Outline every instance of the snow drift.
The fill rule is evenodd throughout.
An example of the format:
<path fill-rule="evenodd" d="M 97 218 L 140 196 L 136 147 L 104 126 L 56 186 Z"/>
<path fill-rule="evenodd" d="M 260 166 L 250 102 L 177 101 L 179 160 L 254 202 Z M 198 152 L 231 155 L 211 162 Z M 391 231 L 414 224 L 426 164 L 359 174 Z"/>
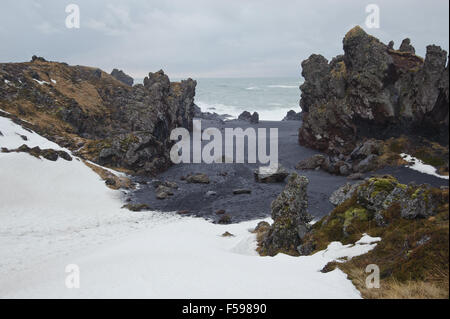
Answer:
<path fill-rule="evenodd" d="M 59 159 L 55 162 L 33 157 L 24 153 L 0 153 L 0 298 L 248 298 L 360 298 L 360 294 L 342 271 L 336 270 L 326 274 L 319 272 L 328 262 L 346 256 L 351 257 L 366 253 L 375 247 L 377 239 L 365 237 L 357 244 L 344 246 L 336 242 L 329 245 L 328 249 L 312 256 L 299 258 L 282 255 L 260 258 L 255 251 L 256 243 L 255 237 L 250 231 L 259 221 L 253 221 L 230 225 L 216 225 L 202 219 L 157 212 L 145 212 L 135 213 L 122 209 L 121 192 L 108 189 L 95 173 L 76 158 L 70 162 Z M 16 148 L 23 144 L 34 147 L 61 149 L 59 146 L 34 133 L 22 128 L 8 119 L 0 117 L 0 147 Z M 80 268 L 80 289 L 70 289 L 65 286 L 65 267 L 74 263 Z M 234 237 L 221 237 L 225 231 L 232 233 Z M 26 142 L 20 135 L 27 136 Z"/>

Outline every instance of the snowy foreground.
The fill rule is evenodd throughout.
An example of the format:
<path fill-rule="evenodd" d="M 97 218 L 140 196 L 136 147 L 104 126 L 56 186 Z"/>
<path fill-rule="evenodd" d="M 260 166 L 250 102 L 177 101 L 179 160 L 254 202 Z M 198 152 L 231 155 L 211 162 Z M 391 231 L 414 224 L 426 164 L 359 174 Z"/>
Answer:
<path fill-rule="evenodd" d="M 260 221 L 254 221 L 231 225 L 216 225 L 199 218 L 183 218 L 173 214 L 154 212 L 133 213 L 122 208 L 121 192 L 108 189 L 96 174 L 76 158 L 71 162 L 60 159 L 56 162 L 35 158 L 25 153 L 0 153 L 0 298 L 360 298 L 360 294 L 342 271 L 337 270 L 324 274 L 319 271 L 329 262 L 344 256 L 353 257 L 370 251 L 380 239 L 365 236 L 354 246 L 331 243 L 327 250 L 311 256 L 298 258 L 282 255 L 274 257 L 259 257 L 255 251 L 256 245 L 255 236 L 249 232 Z M 32 147 L 62 149 L 58 146 L 34 133 L 28 132 L 8 119 L 0 117 L 0 147 L 15 148 L 25 143 Z M 77 265 L 80 271 L 80 287 L 73 289 L 66 288 L 66 267 L 69 263 Z M 221 237 L 225 231 L 232 233 L 236 237 Z M 19 135 L 28 136 L 25 142 Z"/>

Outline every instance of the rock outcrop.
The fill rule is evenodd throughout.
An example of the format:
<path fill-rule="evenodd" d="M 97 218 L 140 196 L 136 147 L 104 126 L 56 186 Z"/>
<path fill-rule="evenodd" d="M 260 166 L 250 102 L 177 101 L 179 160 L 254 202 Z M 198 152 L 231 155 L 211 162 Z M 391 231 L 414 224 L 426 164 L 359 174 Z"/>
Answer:
<path fill-rule="evenodd" d="M 296 112 L 293 110 L 289 110 L 286 115 L 283 119 L 282 121 L 300 121 L 302 119 L 301 112 Z"/>
<path fill-rule="evenodd" d="M 349 279 L 364 278 L 358 287 L 367 293 L 364 277 L 354 274 L 354 269 L 363 269 L 372 263 L 379 266 L 381 285 L 387 287 L 394 282 L 396 290 L 399 283 L 405 284 L 409 287 L 413 284 L 429 285 L 435 282 L 439 288 L 442 284 L 443 298 L 448 297 L 449 233 L 449 187 L 433 188 L 428 185 L 402 184 L 389 175 L 370 178 L 359 184 L 345 186 L 335 193 L 333 201 L 337 205 L 332 212 L 313 225 L 304 239 L 298 252 L 302 255 L 310 255 L 325 249 L 333 242 L 338 241 L 345 245 L 359 246 L 363 236 L 372 243 L 376 243 L 374 249 L 360 256 L 332 262 L 323 268 L 324 272 L 333 270 L 337 267 L 349 275 Z M 382 297 L 394 296 L 388 293 Z M 408 295 L 414 293 L 407 289 Z M 372 294 L 363 296 L 373 298 Z"/>
<path fill-rule="evenodd" d="M 408 38 L 407 38 L 402 41 L 402 42 L 399 49 L 400 52 L 405 52 L 413 54 L 415 54 L 415 49 L 411 44 L 411 40 Z"/>
<path fill-rule="evenodd" d="M 407 184 L 402 184 L 396 179 L 389 175 L 375 177 L 369 178 L 364 181 L 353 184 L 346 184 L 334 192 L 329 200 L 337 207 L 337 211 L 341 211 L 341 208 L 345 207 L 345 211 L 342 215 L 343 221 L 343 234 L 344 238 L 350 234 L 345 231 L 351 224 L 359 218 L 366 222 L 372 220 L 377 227 L 386 227 L 390 222 L 394 215 L 405 220 L 424 219 L 431 217 L 446 209 L 448 214 L 448 195 L 448 189 L 440 189 L 434 188 L 427 184 L 417 185 L 414 183 Z M 357 216 L 350 212 L 358 212 Z"/>
<path fill-rule="evenodd" d="M 448 146 L 449 112 L 449 80 L 447 60 L 447 52 L 434 45 L 428 46 L 425 60 L 414 54 L 415 50 L 406 38 L 398 51 L 391 48 L 368 34 L 361 27 L 355 27 L 347 33 L 343 41 L 344 55 L 337 56 L 329 62 L 322 55 L 312 55 L 302 63 L 304 83 L 301 87 L 302 95 L 300 104 L 303 111 L 303 125 L 299 133 L 299 142 L 303 145 L 333 154 L 350 154 L 361 140 L 368 138 L 383 139 L 402 136 L 424 137 Z"/>
<path fill-rule="evenodd" d="M 335 191 L 330 200 L 336 207 L 330 214 L 313 226 L 311 231 L 304 237 L 304 246 L 314 248 L 305 254 L 309 254 L 314 251 L 324 249 L 330 241 L 340 241 L 346 244 L 353 243 L 360 238 L 363 233 L 369 230 L 376 232 L 383 231 L 392 224 L 403 226 L 408 225 L 420 224 L 419 220 L 429 219 L 439 214 L 448 215 L 448 189 L 437 189 L 426 184 L 420 185 L 413 183 L 407 185 L 399 183 L 397 179 L 389 175 L 370 178 L 352 185 L 348 184 Z M 393 227 L 392 231 L 396 231 L 397 227 Z"/>
<path fill-rule="evenodd" d="M 252 115 L 250 112 L 246 111 L 244 111 L 239 115 L 238 120 L 246 121 L 251 123 L 254 124 L 258 124 L 259 122 L 259 114 L 256 112 L 255 111 Z"/>
<path fill-rule="evenodd" d="M 382 155 L 384 151 L 384 145 L 380 140 L 369 139 L 358 144 L 352 152 L 348 155 L 341 154 L 337 155 L 328 155 L 318 154 L 301 161 L 297 164 L 296 169 L 302 170 L 321 169 L 329 173 L 337 175 L 348 176 L 357 173 L 365 173 L 371 171 L 373 171 L 382 166 L 379 160 L 380 155 Z"/>
<path fill-rule="evenodd" d="M 112 76 L 123 83 L 130 86 L 133 86 L 134 80 L 131 76 L 129 76 L 122 71 L 123 70 L 114 69 L 111 73 Z"/>
<path fill-rule="evenodd" d="M 173 143 L 170 139 L 170 131 L 177 127 L 191 128 L 194 115 L 194 99 L 196 83 L 193 79 L 172 83 L 163 71 L 148 74 L 143 85 L 139 84 L 132 87 L 121 82 L 112 76 L 98 69 L 80 66 L 69 66 L 64 63 L 48 62 L 41 58 L 34 58 L 32 62 L 0 64 L 0 108 L 30 124 L 33 130 L 55 142 L 74 151 L 76 155 L 106 166 L 114 167 L 138 174 L 152 174 L 168 168 L 171 164 L 169 152 Z"/>
<path fill-rule="evenodd" d="M 261 235 L 259 241 L 259 254 L 273 256 L 279 253 L 286 253 L 292 255 L 298 255 L 297 247 L 301 245 L 303 237 L 308 233 L 310 227 L 309 224 L 312 218 L 307 211 L 308 204 L 307 187 L 309 183 L 308 179 L 303 176 L 299 176 L 294 173 L 289 178 L 288 184 L 282 193 L 272 202 L 271 209 L 274 222 L 271 226 L 266 228 L 265 234 Z"/>

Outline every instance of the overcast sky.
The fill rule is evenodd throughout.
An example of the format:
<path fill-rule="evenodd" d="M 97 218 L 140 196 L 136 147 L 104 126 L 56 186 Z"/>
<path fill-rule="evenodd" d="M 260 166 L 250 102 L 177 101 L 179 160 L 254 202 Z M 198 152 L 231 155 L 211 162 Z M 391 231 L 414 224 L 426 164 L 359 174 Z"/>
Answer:
<path fill-rule="evenodd" d="M 0 0 L 0 62 L 27 61 L 35 54 L 52 60 L 99 67 L 109 72 L 115 67 L 120 68 L 134 77 L 142 78 L 150 71 L 155 71 L 163 68 L 171 77 L 268 77 L 273 76 L 300 77 L 300 62 L 313 53 L 320 53 L 329 59 L 342 52 L 342 38 L 351 27 L 359 24 L 386 43 L 394 39 L 397 48 L 403 38 L 410 37 L 419 55 L 424 55 L 427 44 L 437 44 L 449 51 L 449 0 L 392 0 L 388 1 L 336 0 L 306 0 L 302 1 L 286 0 L 131 0 L 127 1 L 107 0 L 68 0 Z M 67 15 L 64 8 L 72 2 L 80 7 L 81 29 L 67 29 L 65 23 Z M 380 9 L 380 29 L 367 29 L 365 25 L 367 4 L 377 4 Z"/>

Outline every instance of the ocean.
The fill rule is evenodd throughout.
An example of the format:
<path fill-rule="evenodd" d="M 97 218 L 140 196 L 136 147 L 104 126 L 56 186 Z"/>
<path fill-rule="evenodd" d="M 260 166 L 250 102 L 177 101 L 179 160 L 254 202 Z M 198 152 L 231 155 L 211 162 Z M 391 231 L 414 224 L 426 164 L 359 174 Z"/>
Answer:
<path fill-rule="evenodd" d="M 204 112 L 215 112 L 221 114 L 228 114 L 235 118 L 244 111 L 254 112 L 258 112 L 260 116 L 260 120 L 271 120 L 275 121 L 282 120 L 289 110 L 294 110 L 300 112 L 299 102 L 300 98 L 300 79 L 292 78 L 231 78 L 227 79 L 221 78 L 210 79 L 202 78 L 197 80 L 196 103 Z"/>
<path fill-rule="evenodd" d="M 196 80 L 197 84 L 195 102 L 204 112 L 215 112 L 221 114 L 229 114 L 233 118 L 237 118 L 243 111 L 258 112 L 261 120 L 274 121 L 278 121 L 283 119 L 289 110 L 293 110 L 297 112 L 301 111 L 299 106 L 300 96 L 300 92 L 299 87 L 303 81 L 299 78 L 201 78 Z M 136 79 L 135 83 L 142 83 L 144 79 Z M 182 79 L 171 78 L 172 81 L 178 81 Z"/>

